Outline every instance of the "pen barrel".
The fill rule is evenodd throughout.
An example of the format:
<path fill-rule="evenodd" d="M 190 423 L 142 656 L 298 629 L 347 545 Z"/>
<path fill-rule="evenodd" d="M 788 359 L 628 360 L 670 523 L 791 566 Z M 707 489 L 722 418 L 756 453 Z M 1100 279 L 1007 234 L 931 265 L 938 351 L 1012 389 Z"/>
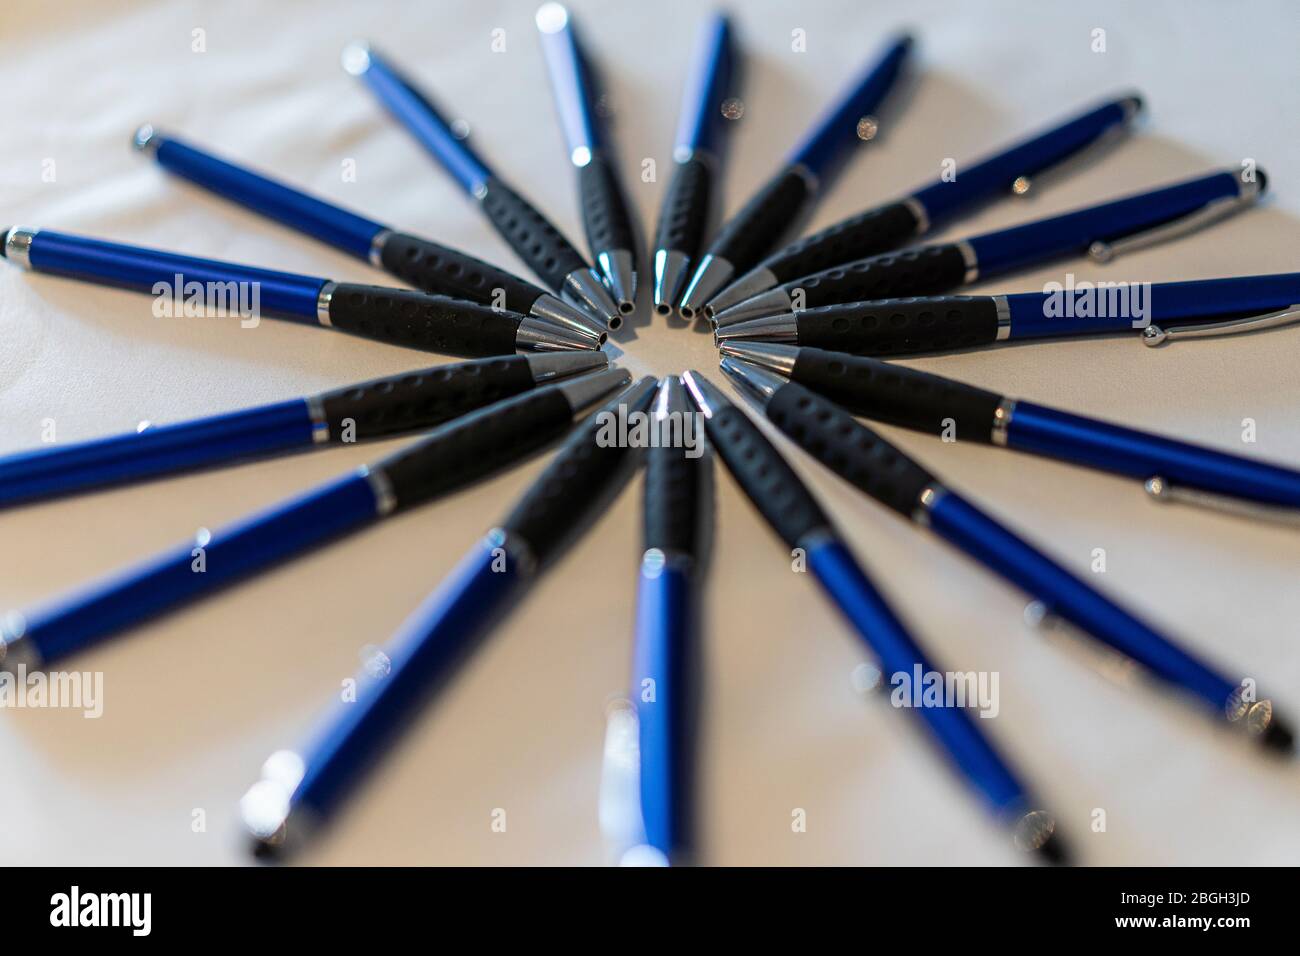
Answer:
<path fill-rule="evenodd" d="M 910 241 L 924 229 L 915 212 L 904 203 L 898 202 L 868 210 L 840 221 L 816 233 L 792 243 L 770 257 L 765 264 L 782 284 L 850 262 L 887 252 Z"/>
<path fill-rule="evenodd" d="M 268 177 L 225 161 L 178 140 L 154 134 L 154 158 L 163 168 L 205 189 L 364 260 L 368 258 L 374 237 L 384 229 L 383 225 L 343 209 Z"/>
<path fill-rule="evenodd" d="M 721 227 L 709 250 L 712 256 L 725 260 L 732 265 L 735 275 L 740 275 L 752 268 L 788 234 L 794 229 L 815 194 L 815 187 L 806 173 L 795 167 L 787 167 L 751 198 L 739 212 Z"/>
<path fill-rule="evenodd" d="M 328 303 L 328 324 L 333 328 L 393 345 L 450 355 L 471 358 L 513 354 L 517 351 L 516 334 L 523 316 L 464 300 L 387 287 L 340 283 L 334 287 Z"/>
<path fill-rule="evenodd" d="M 383 475 L 391 488 L 394 510 L 405 510 L 464 487 L 517 462 L 552 443 L 571 428 L 573 412 L 565 396 L 553 385 L 476 410 L 436 429 L 428 437 L 382 460 L 371 469 Z"/>
<path fill-rule="evenodd" d="M 567 276 L 576 270 L 590 268 L 570 242 L 530 203 L 499 180 L 489 177 L 481 201 L 482 207 L 494 226 L 516 253 L 550 289 L 559 293 Z"/>
<path fill-rule="evenodd" d="M 138 624 L 177 606 L 197 599 L 377 519 L 376 497 L 366 477 L 353 473 L 262 511 L 211 534 L 162 553 L 134 567 L 27 614 L 22 639 L 42 667 L 50 665 L 121 630 Z"/>
<path fill-rule="evenodd" d="M 802 448 L 833 471 L 881 503 L 910 519 L 918 507 L 921 492 L 936 481 L 933 476 L 897 448 L 857 421 L 846 411 L 827 399 L 792 381 L 778 389 L 767 402 L 766 413 L 770 421 Z"/>
<path fill-rule="evenodd" d="M 385 238 L 379 256 L 380 264 L 385 271 L 424 292 L 466 300 L 526 316 L 544 290 L 513 274 L 469 255 L 422 238 L 403 233 L 392 233 Z"/>
<path fill-rule="evenodd" d="M 633 658 L 631 698 L 638 718 L 640 800 L 646 843 L 670 857 L 688 846 L 691 820 L 691 717 L 695 702 L 693 689 L 688 685 L 696 626 L 693 607 L 694 584 L 687 564 L 645 561 L 639 578 Z"/>
<path fill-rule="evenodd" d="M 791 376 L 793 380 L 855 415 L 960 441 L 991 443 L 995 414 L 1003 396 L 976 387 L 919 370 L 868 358 L 809 348 L 799 350 Z"/>
<path fill-rule="evenodd" d="M 313 445 L 313 423 L 307 403 L 302 398 L 289 401 L 170 425 L 150 426 L 141 431 L 78 443 L 69 446 L 40 449 L 0 458 L 0 507 L 46 498 L 280 452 Z"/>
<path fill-rule="evenodd" d="M 28 256 L 34 270 L 147 293 L 170 299 L 181 310 L 197 296 L 205 311 L 247 316 L 265 314 L 316 322 L 317 300 L 325 279 L 263 269 L 75 236 L 41 229 L 35 233 Z"/>
<path fill-rule="evenodd" d="M 589 162 L 578 168 L 579 191 L 588 246 L 594 255 L 612 250 L 626 250 L 636 255 L 637 246 L 625 197 L 608 155 L 602 151 L 594 151 Z"/>
<path fill-rule="evenodd" d="M 919 247 L 875 256 L 824 270 L 786 283 L 785 289 L 793 298 L 796 290 L 803 290 L 803 309 L 905 297 L 938 295 L 964 285 L 967 267 L 962 251 L 954 243 Z"/>
<path fill-rule="evenodd" d="M 921 702 L 921 681 L 933 675 L 945 676 L 928 658 L 846 548 L 834 538 L 823 536 L 806 543 L 808 566 L 819 583 L 876 657 L 885 687 L 921 720 L 945 754 L 988 803 L 995 814 L 1005 818 L 1029 808 L 1027 790 L 964 708 L 947 701 L 937 704 Z"/>
<path fill-rule="evenodd" d="M 997 302 L 990 296 L 944 296 L 894 299 L 827 306 L 803 311 L 797 315 L 798 345 L 865 355 L 888 356 L 958 349 L 993 343 L 998 340 L 999 320 Z"/>
<path fill-rule="evenodd" d="M 490 537 L 479 542 L 437 589 L 412 613 L 382 651 L 357 678 L 355 700 L 337 703 L 302 754 L 305 773 L 292 793 L 290 806 L 308 811 L 307 817 L 325 818 L 359 781 L 366 766 L 393 743 L 405 724 L 466 659 L 528 580 L 522 561 L 514 559 L 506 544 Z"/>
<path fill-rule="evenodd" d="M 699 555 L 706 530 L 707 496 L 707 480 L 711 464 L 705 456 L 703 425 L 696 427 L 690 413 L 682 413 L 682 440 L 691 442 L 692 447 L 682 446 L 650 448 L 646 455 L 643 501 L 643 545 L 645 550 L 656 549 L 662 553 L 692 560 Z"/>
<path fill-rule="evenodd" d="M 675 142 L 676 152 L 685 152 L 693 155 L 701 151 L 716 153 L 716 146 L 723 128 L 722 106 L 732 87 L 735 58 L 730 22 L 724 14 L 715 14 L 700 27 L 684 89 Z"/>
<path fill-rule="evenodd" d="M 710 162 L 699 156 L 693 156 L 684 162 L 676 162 L 661 209 L 654 246 L 656 250 L 678 251 L 693 260 L 702 247 L 710 215 L 714 174 Z"/>
<path fill-rule="evenodd" d="M 1145 480 L 1157 476 L 1176 486 L 1185 486 L 1237 498 L 1248 499 L 1281 506 L 1300 507 L 1300 472 L 1203 447 L 1018 400 L 1006 429 L 1006 444 L 1010 447 Z"/>
<path fill-rule="evenodd" d="M 316 398 L 329 439 L 337 443 L 379 438 L 436 426 L 482 407 L 533 390 L 534 382 L 527 360 L 522 355 L 461 363 L 456 363 L 368 381 L 325 392 Z"/>
<path fill-rule="evenodd" d="M 927 511 L 929 526 L 942 537 L 1043 604 L 1049 613 L 1072 624 L 1208 704 L 1220 719 L 1227 719 L 1225 708 L 1237 685 L 1080 580 L 1058 564 L 955 493 L 944 491 Z"/>

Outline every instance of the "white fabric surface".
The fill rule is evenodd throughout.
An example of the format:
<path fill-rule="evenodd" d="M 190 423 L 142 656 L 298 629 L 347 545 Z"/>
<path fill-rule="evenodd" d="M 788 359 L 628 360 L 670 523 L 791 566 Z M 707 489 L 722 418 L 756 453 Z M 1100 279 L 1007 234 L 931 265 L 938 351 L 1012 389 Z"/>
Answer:
<path fill-rule="evenodd" d="M 450 181 L 337 65 L 343 42 L 362 34 L 384 47 L 468 123 L 483 153 L 575 238 L 581 235 L 573 188 L 527 3 L 85 3 L 6 4 L 0 36 L 0 191 L 7 220 L 316 274 L 382 282 L 379 272 L 172 179 L 127 147 L 132 129 L 147 120 L 377 217 L 519 267 Z M 970 158 L 1116 90 L 1140 88 L 1150 109 L 1141 133 L 1105 158 L 1022 201 L 999 202 L 946 234 L 981 231 L 1254 158 L 1270 173 L 1273 200 L 1212 230 L 1099 267 L 1076 259 L 996 284 L 1000 291 L 1034 290 L 1061 274 L 1154 281 L 1295 270 L 1300 199 L 1300 90 L 1295 6 L 1278 3 L 883 4 L 845 2 L 745 3 L 737 16 L 749 77 L 724 188 L 732 211 L 771 171 L 789 142 L 889 30 L 910 23 L 919 35 L 919 80 L 819 208 L 812 229 L 935 177 L 943 157 Z M 80 656 L 69 666 L 105 672 L 105 715 L 94 721 L 68 711 L 0 711 L 0 863 L 242 863 L 234 808 L 266 754 L 299 740 L 369 643 L 380 643 L 540 470 L 542 458 L 484 485 L 338 544 Z M 1015 863 L 1017 857 L 904 715 L 854 695 L 849 676 L 864 652 L 722 473 L 708 622 L 708 704 L 701 731 L 702 860 L 711 863 Z M 1001 715 L 982 724 L 1032 779 L 1087 863 L 1296 863 L 1300 836 L 1295 766 L 1268 761 L 1179 701 L 1108 681 L 1021 624 L 1022 595 L 795 456 L 901 612 L 947 667 L 999 672 Z M 314 863 L 601 863 L 595 813 L 605 699 L 626 685 L 639 531 L 638 482 L 486 645 L 305 859 Z M 422 354 L 271 321 L 247 331 L 228 321 L 152 318 L 146 297 L 18 271 L 0 267 L 0 451 L 34 447 L 48 418 L 63 442 L 264 402 L 428 363 Z M 1300 536 L 1291 531 L 1148 501 L 1135 483 L 1038 459 L 888 430 L 889 436 L 1086 576 L 1096 547 L 1108 554 L 1098 584 L 1300 713 Z M 1024 346 L 919 360 L 915 364 L 1013 394 L 1271 459 L 1300 463 L 1300 329 L 1147 351 L 1134 338 Z M 0 606 L 23 607 L 397 447 L 390 443 L 274 461 L 0 512 Z M 611 82 L 625 175 L 649 231 L 665 185 L 635 178 L 645 156 L 667 171 L 684 67 L 701 10 L 685 0 L 574 5 Z M 706 336 L 642 319 L 617 342 L 634 374 L 716 367 Z M 807 30 L 807 53 L 791 52 L 792 29 Z M 1242 445 L 1242 419 L 1256 421 L 1258 442 Z M 807 811 L 807 833 L 791 832 L 793 809 Z M 1107 30 L 1107 52 L 1091 52 L 1093 29 Z M 355 158 L 358 181 L 342 182 L 340 163 Z M 492 29 L 505 29 L 506 52 L 491 52 Z M 492 831 L 493 809 L 507 810 L 507 832 Z M 1091 830 L 1094 809 L 1106 810 L 1106 832 Z M 206 52 L 191 52 L 195 28 L 205 30 Z"/>

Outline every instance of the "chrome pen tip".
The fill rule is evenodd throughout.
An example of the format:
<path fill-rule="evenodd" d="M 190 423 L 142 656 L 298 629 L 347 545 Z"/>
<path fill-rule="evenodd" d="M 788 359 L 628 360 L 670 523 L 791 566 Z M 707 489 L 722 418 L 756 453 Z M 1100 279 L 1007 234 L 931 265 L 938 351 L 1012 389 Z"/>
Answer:
<path fill-rule="evenodd" d="M 139 126 L 132 135 L 132 146 L 137 150 L 151 155 L 156 153 L 158 146 L 156 129 L 152 124 L 146 123 Z"/>
<path fill-rule="evenodd" d="M 721 343 L 729 339 L 748 339 L 791 343 L 796 345 L 798 338 L 798 323 L 793 315 L 779 315 L 759 318 L 717 327 L 713 335 L 715 347 L 721 347 Z"/>
<path fill-rule="evenodd" d="M 622 316 L 597 272 L 589 266 L 575 270 L 565 277 L 561 291 L 563 297 L 582 312 L 589 327 L 596 332 L 614 331 L 622 325 Z"/>
<path fill-rule="evenodd" d="M 676 250 L 658 249 L 655 255 L 654 268 L 653 302 L 655 313 L 666 318 L 672 313 L 674 304 L 678 299 L 682 286 L 687 279 L 690 260 L 685 253 Z"/>
<path fill-rule="evenodd" d="M 363 74 L 371 67 L 371 48 L 368 42 L 361 40 L 354 40 L 345 45 L 341 53 L 340 60 L 343 69 L 348 73 L 354 76 L 359 76 Z"/>
<path fill-rule="evenodd" d="M 793 300 L 783 288 L 774 288 L 745 299 L 721 311 L 715 311 L 711 317 L 712 323 L 719 328 L 754 319 L 793 313 Z"/>
<path fill-rule="evenodd" d="M 800 350 L 797 346 L 781 343 L 731 340 L 720 343 L 719 350 L 723 357 L 735 358 L 759 367 L 771 370 L 788 378 L 792 375 Z"/>
<path fill-rule="evenodd" d="M 694 318 L 698 314 L 703 314 L 707 304 L 728 282 L 734 272 L 734 268 L 728 260 L 710 254 L 705 256 L 687 286 L 678 310 L 684 319 Z"/>
<path fill-rule="evenodd" d="M 780 284 L 776 275 L 768 269 L 760 266 L 746 273 L 734 282 L 729 284 L 709 300 L 705 307 L 705 313 L 712 320 L 716 320 L 723 313 L 754 297 L 767 292 Z"/>
<path fill-rule="evenodd" d="M 629 315 L 635 311 L 637 276 L 631 251 L 626 250 L 615 250 L 599 253 L 598 263 L 620 314 Z"/>

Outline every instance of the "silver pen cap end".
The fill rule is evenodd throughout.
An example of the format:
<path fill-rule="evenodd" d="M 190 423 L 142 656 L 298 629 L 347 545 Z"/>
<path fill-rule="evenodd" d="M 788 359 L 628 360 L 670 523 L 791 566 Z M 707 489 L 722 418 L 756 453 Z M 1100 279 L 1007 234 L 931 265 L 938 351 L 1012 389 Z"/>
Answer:
<path fill-rule="evenodd" d="M 782 288 L 774 288 L 746 299 L 726 309 L 712 312 L 711 319 L 715 327 L 720 328 L 740 322 L 769 316 L 789 314 L 793 313 L 793 301 L 788 293 Z"/>
<path fill-rule="evenodd" d="M 760 318 L 736 323 L 716 329 L 714 333 L 714 344 L 719 348 L 724 341 L 731 339 L 748 339 L 792 343 L 798 343 L 798 324 L 793 314 Z"/>
<path fill-rule="evenodd" d="M 678 309 L 683 318 L 690 319 L 703 311 L 705 306 L 727 283 L 734 272 L 734 267 L 727 260 L 711 255 L 706 255 L 688 284 Z"/>
<path fill-rule="evenodd" d="M 765 342 L 733 341 L 722 342 L 719 347 L 723 356 L 733 357 L 784 376 L 791 377 L 800 350 L 798 346 L 778 343 Z"/>
<path fill-rule="evenodd" d="M 612 299 L 603 282 L 594 269 L 587 267 L 573 270 L 565 279 L 560 293 L 564 298 L 583 312 L 589 326 L 594 331 L 602 332 L 615 330 L 621 326 L 622 318 L 617 305 Z"/>

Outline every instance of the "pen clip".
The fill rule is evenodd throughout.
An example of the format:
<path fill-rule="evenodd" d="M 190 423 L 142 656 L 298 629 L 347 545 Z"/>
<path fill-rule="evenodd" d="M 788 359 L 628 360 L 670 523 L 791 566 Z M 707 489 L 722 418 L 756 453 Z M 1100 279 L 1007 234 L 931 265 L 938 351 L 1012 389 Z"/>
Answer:
<path fill-rule="evenodd" d="M 1279 310 L 1264 314 L 1238 317 L 1222 321 L 1171 326 L 1149 325 L 1142 330 L 1142 342 L 1149 347 L 1157 347 L 1174 338 L 1216 337 L 1284 326 L 1300 320 L 1300 302 Z"/>
<path fill-rule="evenodd" d="M 1035 196 L 1044 181 L 1051 183 L 1093 164 L 1121 142 L 1132 130 L 1134 119 L 1142 112 L 1136 98 L 1131 97 L 1124 102 L 1124 116 L 1117 122 L 1109 126 L 1095 138 L 1075 151 L 1062 156 L 1055 161 L 1032 172 L 1027 171 L 1015 177 L 1009 187 L 1012 195 L 1019 198 Z"/>
<path fill-rule="evenodd" d="M 1260 193 L 1258 181 L 1241 182 L 1241 190 L 1237 196 L 1226 196 L 1212 201 L 1200 208 L 1180 217 L 1111 241 L 1095 241 L 1089 247 L 1087 255 L 1096 263 L 1108 263 L 1123 254 L 1184 236 L 1229 217 L 1247 206 L 1256 202 Z"/>
<path fill-rule="evenodd" d="M 1235 497 L 1174 484 L 1160 476 L 1153 476 L 1144 482 L 1144 490 L 1152 500 L 1164 503 L 1178 502 L 1195 505 L 1230 514 L 1273 523 L 1300 526 L 1300 509 L 1284 506 L 1251 501 Z"/>

